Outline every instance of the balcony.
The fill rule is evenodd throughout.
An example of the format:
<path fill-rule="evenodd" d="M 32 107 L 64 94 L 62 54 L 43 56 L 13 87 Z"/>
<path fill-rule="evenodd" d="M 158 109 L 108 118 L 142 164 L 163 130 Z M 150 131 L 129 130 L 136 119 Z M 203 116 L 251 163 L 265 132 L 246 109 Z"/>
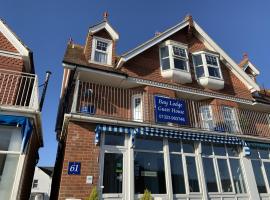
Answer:
<path fill-rule="evenodd" d="M 0 72 L 0 106 L 8 107 L 17 108 L 31 109 L 38 110 L 38 83 L 37 76 L 33 74 L 19 72 L 1 69 Z"/>
<path fill-rule="evenodd" d="M 270 137 L 269 113 L 260 112 L 241 108 L 235 108 L 210 104 L 206 102 L 184 99 L 180 99 L 184 102 L 188 118 L 186 125 L 168 122 L 156 122 L 154 103 L 155 96 L 144 91 L 139 88 L 128 89 L 124 88 L 119 88 L 86 82 L 78 81 L 76 85 L 75 94 L 77 96 L 73 102 L 71 113 L 102 118 L 126 121 L 140 122 L 151 125 L 160 125 L 187 128 L 225 133 L 240 134 L 255 136 Z"/>

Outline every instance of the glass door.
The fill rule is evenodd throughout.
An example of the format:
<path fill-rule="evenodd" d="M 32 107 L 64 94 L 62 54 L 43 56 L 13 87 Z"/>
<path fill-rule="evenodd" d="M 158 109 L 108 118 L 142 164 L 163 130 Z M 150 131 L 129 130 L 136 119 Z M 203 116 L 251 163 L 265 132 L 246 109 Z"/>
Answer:
<path fill-rule="evenodd" d="M 107 200 L 124 200 L 125 198 L 125 192 L 124 185 L 125 180 L 124 169 L 124 152 L 120 151 L 115 152 L 109 151 L 106 150 L 103 155 L 104 155 L 103 168 L 102 187 L 102 199 Z"/>

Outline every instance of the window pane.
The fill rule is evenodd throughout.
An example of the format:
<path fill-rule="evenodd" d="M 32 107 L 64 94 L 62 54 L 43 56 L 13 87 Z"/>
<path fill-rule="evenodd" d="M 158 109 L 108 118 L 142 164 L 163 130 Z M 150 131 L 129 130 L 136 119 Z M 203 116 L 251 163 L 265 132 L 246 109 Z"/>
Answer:
<path fill-rule="evenodd" d="M 210 106 L 204 106 L 200 107 L 200 114 L 202 122 L 202 126 L 204 129 L 213 130 L 214 130 L 214 123 L 212 117 L 211 111 L 210 108 L 211 110 Z"/>
<path fill-rule="evenodd" d="M 147 189 L 153 194 L 165 194 L 166 192 L 166 183 L 165 178 L 164 163 L 163 154 L 159 153 L 151 153 L 139 152 L 135 152 L 134 159 L 134 165 L 135 187 L 135 193 L 144 193 L 144 190 Z"/>
<path fill-rule="evenodd" d="M 240 163 L 239 159 L 230 159 L 231 170 L 232 172 L 233 180 L 235 188 L 236 193 L 246 193 L 246 190 L 244 178 L 240 164 Z"/>
<path fill-rule="evenodd" d="M 161 58 L 165 58 L 169 56 L 168 47 L 166 46 L 161 48 L 160 47 Z"/>
<path fill-rule="evenodd" d="M 270 183 L 270 162 L 264 162 L 264 165 L 267 177 L 269 185 Z"/>
<path fill-rule="evenodd" d="M 172 152 L 181 152 L 181 144 L 179 140 L 178 141 L 176 140 L 169 140 L 169 151 Z"/>
<path fill-rule="evenodd" d="M 207 188 L 208 192 L 218 192 L 218 190 L 216 178 L 213 162 L 213 159 L 211 158 L 203 158 L 203 164 L 205 176 L 206 181 L 207 185 Z"/>
<path fill-rule="evenodd" d="M 165 70 L 170 69 L 170 65 L 169 58 L 163 58 L 165 59 L 161 59 L 162 65 L 162 70 Z"/>
<path fill-rule="evenodd" d="M 193 57 L 194 65 L 197 66 L 204 64 L 202 62 L 202 60 L 201 55 L 194 55 Z M 198 75 L 197 74 L 197 76 L 198 76 Z"/>
<path fill-rule="evenodd" d="M 217 59 L 216 57 L 208 55 L 204 56 L 206 57 L 206 60 L 207 64 L 214 65 L 214 66 L 218 66 Z"/>
<path fill-rule="evenodd" d="M 175 194 L 182 194 L 186 193 L 185 188 L 184 176 L 183 172 L 182 157 L 181 155 L 171 154 L 170 155 L 171 173 L 172 180 L 173 192 Z"/>
<path fill-rule="evenodd" d="M 122 193 L 123 172 L 123 156 L 122 154 L 110 153 L 105 153 L 104 158 L 104 167 L 103 182 L 104 190 L 103 188 L 103 193 Z"/>
<path fill-rule="evenodd" d="M 106 42 L 98 41 L 97 42 L 97 49 L 103 51 L 107 51 L 107 48 L 108 44 Z"/>
<path fill-rule="evenodd" d="M 218 165 L 220 176 L 222 187 L 223 192 L 233 192 L 232 188 L 232 184 L 231 182 L 229 173 L 228 168 L 227 161 L 223 159 L 218 159 L 217 162 L 218 160 Z"/>
<path fill-rule="evenodd" d="M 11 128 L 1 128 L 0 135 L 1 140 L 0 141 L 0 151 L 17 151 L 19 152 L 21 147 L 22 139 L 20 130 L 22 129 L 18 128 L 13 128 L 9 127 Z"/>
<path fill-rule="evenodd" d="M 211 143 L 201 143 L 202 150 L 202 154 L 205 155 L 212 155 L 213 154 L 212 145 Z"/>
<path fill-rule="evenodd" d="M 183 151 L 186 153 L 194 153 L 195 152 L 195 148 L 194 143 L 193 141 L 182 141 L 183 147 Z"/>
<path fill-rule="evenodd" d="M 0 166 L 2 166 L 2 173 L 0 176 L 0 195 L 1 199 L 10 199 L 10 194 L 11 194 L 15 176 L 17 168 L 18 161 L 19 159 L 19 155 L 13 155 L 9 154 L 9 155 L 6 154 L 4 155 L 5 159 L 0 159 L 0 160 L 4 162 L 4 164 L 0 162 Z M 2 153 L 1 156 L 3 156 Z"/>
<path fill-rule="evenodd" d="M 210 76 L 220 78 L 219 68 L 208 66 L 209 77 Z"/>
<path fill-rule="evenodd" d="M 198 178 L 196 166 L 196 162 L 194 157 L 186 157 L 186 164 L 188 173 L 189 187 L 190 192 L 200 192 Z"/>
<path fill-rule="evenodd" d="M 214 151 L 215 155 L 226 156 L 226 154 L 225 145 L 223 144 L 213 144 Z"/>
<path fill-rule="evenodd" d="M 163 140 L 158 138 L 148 139 L 144 137 L 136 137 L 135 140 L 135 149 L 147 150 L 158 151 L 163 151 Z"/>
<path fill-rule="evenodd" d="M 204 77 L 205 75 L 203 66 L 198 66 L 200 67 L 195 67 L 196 74 L 197 78 Z"/>
<path fill-rule="evenodd" d="M 268 149 L 263 148 L 259 148 L 258 150 L 260 155 L 260 158 L 263 159 L 269 159 L 269 153 Z"/>
<path fill-rule="evenodd" d="M 173 46 L 173 51 L 174 55 L 179 56 L 186 58 L 186 54 L 185 49 Z"/>
<path fill-rule="evenodd" d="M 252 160 L 252 164 L 255 177 L 257 186 L 259 193 L 267 193 L 267 191 L 265 183 L 262 172 L 262 168 L 261 163 L 259 160 Z"/>
<path fill-rule="evenodd" d="M 250 157 L 252 159 L 259 159 L 259 156 L 257 148 L 254 147 L 250 147 L 251 154 Z"/>
<path fill-rule="evenodd" d="M 111 145 L 124 146 L 125 134 L 121 133 L 106 132 L 105 135 L 105 140 L 104 144 L 107 145 Z"/>
<path fill-rule="evenodd" d="M 97 62 L 103 63 L 107 63 L 107 55 L 108 54 L 97 51 L 95 51 L 94 61 L 95 60 Z"/>
<path fill-rule="evenodd" d="M 177 69 L 179 69 L 187 71 L 187 65 L 186 61 L 180 59 L 174 58 L 174 67 Z"/>
<path fill-rule="evenodd" d="M 137 96 L 133 97 L 133 120 L 136 120 L 141 121 L 142 119 L 142 98 L 140 97 L 135 97 Z"/>
<path fill-rule="evenodd" d="M 239 154 L 239 150 L 237 146 L 235 145 L 230 145 L 226 144 L 227 150 L 228 155 L 231 156 L 237 156 L 238 158 Z"/>

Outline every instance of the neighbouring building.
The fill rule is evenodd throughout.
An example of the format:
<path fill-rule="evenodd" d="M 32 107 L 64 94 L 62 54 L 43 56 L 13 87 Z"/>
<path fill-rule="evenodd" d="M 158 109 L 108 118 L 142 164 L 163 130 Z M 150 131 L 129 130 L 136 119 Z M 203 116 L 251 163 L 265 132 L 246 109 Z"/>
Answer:
<path fill-rule="evenodd" d="M 13 200 L 17 199 L 24 200 L 28 200 L 30 195 L 35 166 L 38 161 L 38 149 L 43 146 L 41 123 L 41 119 L 38 102 L 38 81 L 35 73 L 33 61 L 33 55 L 30 49 L 26 47 L 10 28 L 0 19 L 0 200 Z"/>
<path fill-rule="evenodd" d="M 46 167 L 38 166 L 35 168 L 35 172 L 33 180 L 31 193 L 30 200 L 49 200 L 50 198 L 51 183 L 52 179 L 53 167 Z"/>
<path fill-rule="evenodd" d="M 119 56 L 116 53 L 118 34 L 109 23 L 105 14 L 104 21 L 90 27 L 84 45 L 77 45 L 70 39 L 63 60 L 64 69 L 56 129 L 57 137 L 59 143 L 50 199 L 86 199 L 95 185 L 99 189 L 100 199 L 111 200 L 128 200 L 139 199 L 146 189 L 150 190 L 155 200 L 197 200 L 201 199 L 222 200 L 254 200 L 270 198 L 270 159 L 269 155 L 270 141 L 270 106 L 269 91 L 261 89 L 255 79 L 261 73 L 245 54 L 239 65 L 218 45 L 210 37 L 189 15 L 180 23 L 162 32 L 135 48 Z"/>

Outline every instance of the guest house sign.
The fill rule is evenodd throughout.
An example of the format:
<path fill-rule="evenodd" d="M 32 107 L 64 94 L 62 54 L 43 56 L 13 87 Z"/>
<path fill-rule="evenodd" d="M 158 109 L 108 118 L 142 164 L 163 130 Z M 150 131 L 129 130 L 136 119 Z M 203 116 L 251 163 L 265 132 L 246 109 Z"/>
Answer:
<path fill-rule="evenodd" d="M 169 122 L 174 123 L 182 125 L 187 125 L 188 123 L 188 117 L 187 115 L 185 102 L 182 100 L 173 99 L 164 97 L 156 96 L 155 97 L 155 118 L 156 122 L 164 122 L 162 123 Z"/>

